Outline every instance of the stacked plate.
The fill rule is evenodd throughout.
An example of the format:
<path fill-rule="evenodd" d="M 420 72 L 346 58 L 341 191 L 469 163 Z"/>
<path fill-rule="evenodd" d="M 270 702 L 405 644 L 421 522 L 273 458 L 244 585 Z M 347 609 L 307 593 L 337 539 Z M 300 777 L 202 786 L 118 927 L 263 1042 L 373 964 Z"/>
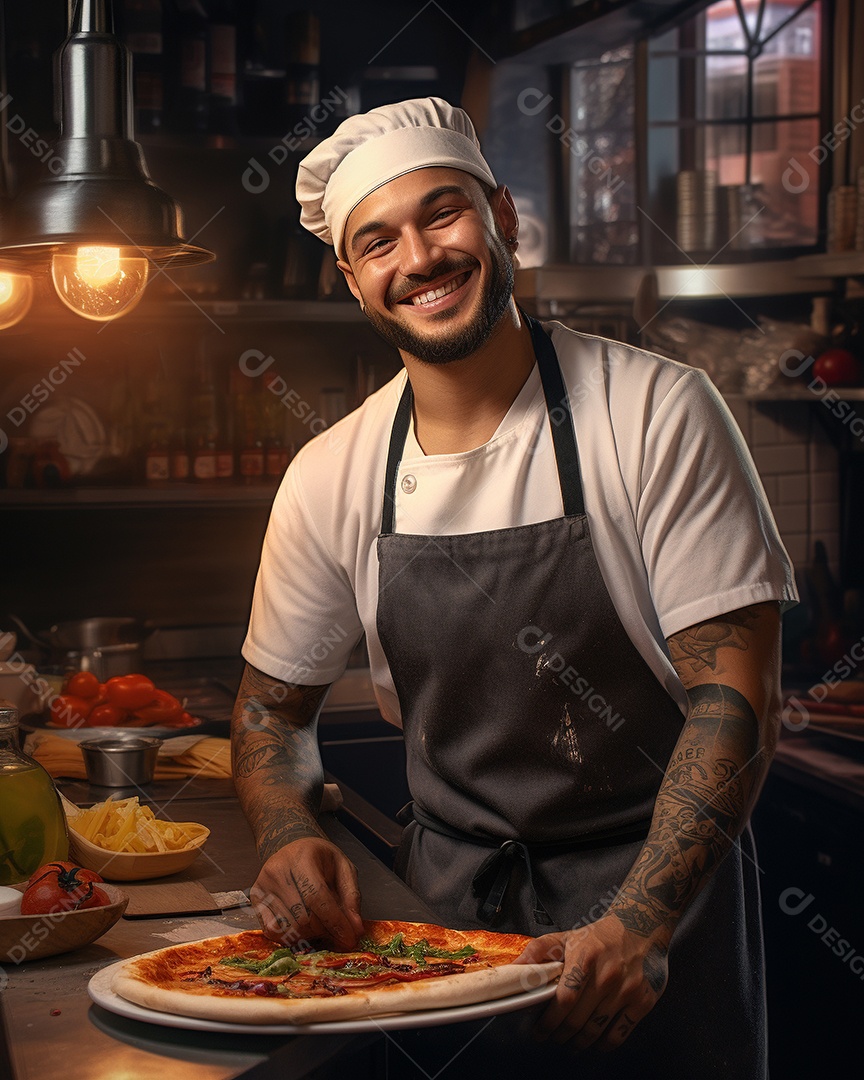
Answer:
<path fill-rule="evenodd" d="M 677 173 L 677 240 L 682 251 L 711 251 L 716 247 L 717 227 L 717 173 L 711 170 L 682 170 Z"/>

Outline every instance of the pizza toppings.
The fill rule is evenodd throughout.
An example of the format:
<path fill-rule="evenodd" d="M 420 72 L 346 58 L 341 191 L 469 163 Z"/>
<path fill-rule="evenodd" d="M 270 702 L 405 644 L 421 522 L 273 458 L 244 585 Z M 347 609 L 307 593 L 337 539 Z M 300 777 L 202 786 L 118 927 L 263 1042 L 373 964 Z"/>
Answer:
<path fill-rule="evenodd" d="M 449 950 L 430 945 L 426 939 L 407 945 L 401 932 L 386 941 L 376 943 L 365 937 L 359 944 L 360 951 L 339 954 L 330 951 L 296 952 L 288 947 L 280 947 L 262 956 L 245 954 L 227 956 L 218 960 L 218 966 L 254 974 L 256 979 L 226 979 L 214 976 L 212 966 L 185 976 L 184 982 L 199 980 L 226 993 L 269 995 L 279 993 L 291 995 L 303 985 L 303 997 L 313 991 L 319 994 L 345 994 L 347 981 L 356 989 L 391 983 L 406 982 L 462 973 L 465 967 L 456 961 L 468 961 L 478 953 L 472 946 Z"/>
<path fill-rule="evenodd" d="M 417 964 L 423 966 L 427 963 L 427 958 L 437 958 L 454 960 L 465 959 L 476 955 L 477 951 L 474 947 L 467 945 L 457 950 L 448 950 L 431 946 L 427 939 L 421 939 L 412 945 L 406 944 L 402 933 L 397 933 L 389 942 L 377 945 L 366 936 L 358 943 L 359 947 L 384 957 L 404 957 L 409 958 Z"/>

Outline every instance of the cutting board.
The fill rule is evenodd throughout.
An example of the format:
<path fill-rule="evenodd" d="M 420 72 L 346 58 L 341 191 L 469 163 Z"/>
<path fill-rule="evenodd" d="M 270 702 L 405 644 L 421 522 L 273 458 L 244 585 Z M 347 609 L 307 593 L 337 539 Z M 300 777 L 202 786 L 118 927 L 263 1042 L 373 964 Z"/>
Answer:
<path fill-rule="evenodd" d="M 132 884 L 124 885 L 124 890 L 130 898 L 124 917 L 133 918 L 167 917 L 174 915 L 203 915 L 220 914 L 222 909 L 216 904 L 212 895 L 198 881 L 187 881 L 159 884 Z"/>

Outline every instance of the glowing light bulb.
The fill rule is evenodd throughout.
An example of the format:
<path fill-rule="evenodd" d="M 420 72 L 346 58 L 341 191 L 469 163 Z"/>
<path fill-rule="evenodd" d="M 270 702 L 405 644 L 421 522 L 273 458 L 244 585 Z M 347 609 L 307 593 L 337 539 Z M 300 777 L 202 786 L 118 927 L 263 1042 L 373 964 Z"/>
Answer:
<path fill-rule="evenodd" d="M 58 294 L 65 305 L 78 314 L 96 321 L 108 321 L 128 312 L 137 305 L 143 294 L 149 276 L 149 262 L 145 257 L 122 257 L 120 247 L 89 245 L 79 247 L 74 251 L 57 252 L 52 258 L 52 277 Z"/>
<path fill-rule="evenodd" d="M 0 270 L 0 330 L 8 328 L 20 321 L 31 307 L 33 296 L 33 281 L 29 274 L 21 274 L 8 271 Z"/>

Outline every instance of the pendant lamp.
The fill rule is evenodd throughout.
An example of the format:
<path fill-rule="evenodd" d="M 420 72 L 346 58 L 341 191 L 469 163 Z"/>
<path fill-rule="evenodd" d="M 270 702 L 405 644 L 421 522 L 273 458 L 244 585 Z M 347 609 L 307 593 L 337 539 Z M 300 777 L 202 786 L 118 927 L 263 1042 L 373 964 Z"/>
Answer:
<path fill-rule="evenodd" d="M 0 330 L 4 330 L 18 323 L 29 311 L 33 298 L 33 282 L 29 273 L 16 271 L 14 263 L 5 265 L 0 261 Z M 0 127 L 0 229 L 3 221 L 8 220 L 10 203 L 10 173 L 8 153 L 8 132 L 6 124 L 2 123 Z M 0 100 L 7 100 L 6 82 L 5 29 L 5 11 L 0 3 Z"/>
<path fill-rule="evenodd" d="M 142 297 L 152 265 L 178 267 L 213 261 L 214 253 L 185 241 L 182 213 L 174 200 L 154 184 L 148 173 L 141 146 L 134 141 L 131 56 L 127 48 L 114 36 L 111 0 L 76 0 L 69 35 L 60 49 L 58 70 L 61 135 L 54 153 L 66 166 L 56 175 L 47 175 L 16 195 L 0 237 L 0 265 L 14 263 L 30 270 L 50 271 L 60 300 L 75 313 L 96 321 L 107 321 L 130 311 Z"/>

